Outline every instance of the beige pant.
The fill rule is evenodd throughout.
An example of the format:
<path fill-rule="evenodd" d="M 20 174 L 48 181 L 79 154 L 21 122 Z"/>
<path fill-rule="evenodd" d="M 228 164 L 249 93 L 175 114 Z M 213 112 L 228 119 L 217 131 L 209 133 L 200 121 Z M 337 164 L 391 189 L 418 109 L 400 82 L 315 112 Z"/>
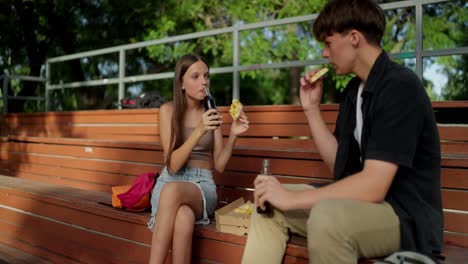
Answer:
<path fill-rule="evenodd" d="M 400 249 L 400 235 L 399 220 L 392 207 L 386 202 L 379 204 L 358 201 L 330 199 L 318 202 L 311 210 L 299 210 L 283 212 L 275 209 L 273 217 L 268 218 L 253 211 L 251 217 L 248 237 L 242 261 L 243 264 L 259 264 L 266 263 L 270 264 L 281 263 L 289 237 L 288 231 L 308 238 L 309 263 L 318 264 L 325 263 L 329 264 L 348 263 L 357 263 L 359 257 L 373 257 L 384 256 Z M 288 189 L 298 191 L 314 187 L 303 184 L 298 185 L 283 185 Z"/>

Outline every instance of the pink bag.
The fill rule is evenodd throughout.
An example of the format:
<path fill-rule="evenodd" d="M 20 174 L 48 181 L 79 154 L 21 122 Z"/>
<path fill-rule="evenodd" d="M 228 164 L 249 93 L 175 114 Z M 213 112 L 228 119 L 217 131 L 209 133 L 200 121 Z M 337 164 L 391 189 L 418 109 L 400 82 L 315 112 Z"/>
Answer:
<path fill-rule="evenodd" d="M 146 209 L 150 207 L 150 201 L 149 197 L 154 186 L 156 179 L 159 175 L 159 173 L 148 172 L 143 174 L 139 175 L 128 191 L 117 195 L 124 209 L 130 210 L 141 211 Z M 144 201 L 143 205 L 138 201 Z M 137 208 L 134 207 L 138 204 Z"/>

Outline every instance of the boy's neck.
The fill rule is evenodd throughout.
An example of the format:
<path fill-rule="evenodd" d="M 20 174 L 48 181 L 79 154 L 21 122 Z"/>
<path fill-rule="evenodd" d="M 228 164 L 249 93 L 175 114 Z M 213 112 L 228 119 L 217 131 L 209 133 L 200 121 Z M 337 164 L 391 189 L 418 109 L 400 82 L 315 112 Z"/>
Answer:
<path fill-rule="evenodd" d="M 353 72 L 364 82 L 366 82 L 369 74 L 375 62 L 382 51 L 382 47 L 378 46 L 367 45 L 366 47 L 362 47 L 358 52 L 358 55 L 356 61 L 356 65 Z"/>

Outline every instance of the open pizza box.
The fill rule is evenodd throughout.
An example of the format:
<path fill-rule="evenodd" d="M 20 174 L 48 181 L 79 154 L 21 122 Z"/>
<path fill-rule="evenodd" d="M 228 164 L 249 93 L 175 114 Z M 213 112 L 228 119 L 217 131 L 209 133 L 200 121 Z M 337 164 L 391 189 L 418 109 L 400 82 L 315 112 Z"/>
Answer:
<path fill-rule="evenodd" d="M 231 203 L 215 211 L 216 229 L 222 232 L 233 234 L 241 236 L 243 235 L 247 235 L 250 216 L 250 213 L 243 211 L 235 208 L 244 208 L 245 210 L 246 206 L 254 207 L 250 201 L 246 202 L 245 203 L 244 198 L 239 198 Z"/>

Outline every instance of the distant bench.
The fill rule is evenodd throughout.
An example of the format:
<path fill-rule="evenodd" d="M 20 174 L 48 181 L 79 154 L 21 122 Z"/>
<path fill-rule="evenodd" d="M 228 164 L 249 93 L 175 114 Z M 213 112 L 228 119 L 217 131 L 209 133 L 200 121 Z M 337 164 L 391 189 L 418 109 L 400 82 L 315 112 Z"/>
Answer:
<path fill-rule="evenodd" d="M 146 228 L 149 213 L 133 213 L 104 206 L 97 202 L 110 203 L 110 186 L 131 184 L 137 175 L 146 172 L 159 170 L 163 165 L 158 126 L 158 109 L 108 110 L 22 114 L 8 114 L 3 116 L 0 156 L 0 173 L 7 176 L 0 176 L 0 242 L 58 263 L 134 263 L 148 263 L 151 234 Z M 272 172 L 282 183 L 329 182 L 332 176 L 318 154 L 313 142 L 305 116 L 300 106 L 246 106 L 245 110 L 250 120 L 250 128 L 237 142 L 233 155 L 224 174 L 214 173 L 215 181 L 218 187 L 219 207 L 241 197 L 251 199 L 252 182 L 260 170 L 262 159 L 270 158 Z M 468 153 L 468 125 L 464 124 L 439 124 L 443 154 L 442 165 L 442 190 L 445 221 L 445 253 L 453 263 L 468 258 Z M 194 240 L 194 261 L 201 263 L 240 263 L 246 237 L 220 233 L 211 225 L 197 228 Z M 308 256 L 305 238 L 293 237 L 288 246 L 284 263 L 307 263 Z M 432 103 L 436 116 L 448 112 L 467 111 L 468 101 Z M 323 116 L 329 128 L 333 131 L 338 109 L 338 105 L 321 105 Z M 231 120 L 225 107 L 220 107 L 225 120 Z M 225 136 L 229 133 L 230 123 L 225 123 L 222 128 Z"/>

